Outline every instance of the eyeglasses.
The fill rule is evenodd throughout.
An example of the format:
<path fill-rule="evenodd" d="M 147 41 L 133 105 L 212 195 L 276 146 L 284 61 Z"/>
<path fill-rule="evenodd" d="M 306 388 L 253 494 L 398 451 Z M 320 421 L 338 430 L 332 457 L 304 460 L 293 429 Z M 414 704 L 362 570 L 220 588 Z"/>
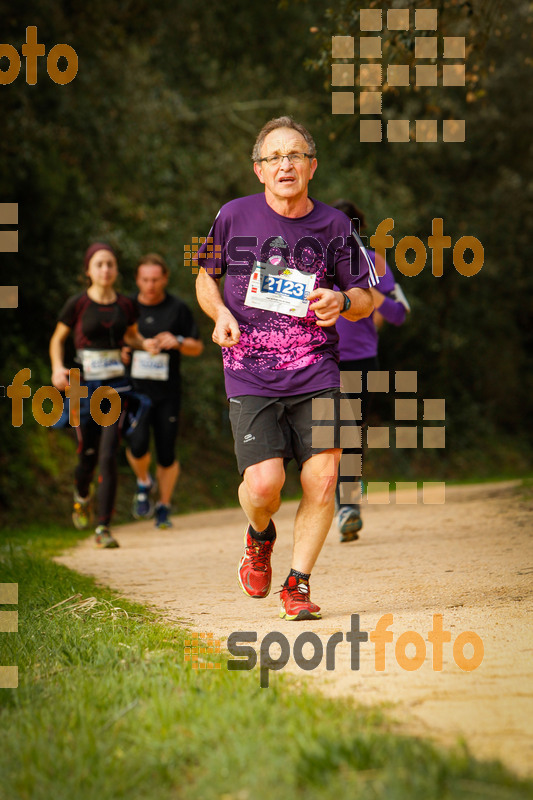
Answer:
<path fill-rule="evenodd" d="M 306 158 L 313 159 L 315 156 L 305 153 L 290 153 L 288 154 L 276 154 L 258 159 L 257 158 L 257 163 L 262 162 L 266 162 L 268 165 L 275 166 L 282 163 L 283 159 L 287 158 L 291 164 L 302 164 Z"/>

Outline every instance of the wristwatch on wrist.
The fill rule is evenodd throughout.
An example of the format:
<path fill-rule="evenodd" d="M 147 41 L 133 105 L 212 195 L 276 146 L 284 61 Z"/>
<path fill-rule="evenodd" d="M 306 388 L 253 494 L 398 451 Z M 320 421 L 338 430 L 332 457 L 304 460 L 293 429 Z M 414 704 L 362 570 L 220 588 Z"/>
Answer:
<path fill-rule="evenodd" d="M 179 347 L 180 350 L 181 348 L 182 343 L 183 345 L 184 339 L 185 337 L 179 335 L 175 337 Z"/>
<path fill-rule="evenodd" d="M 341 295 L 342 294 L 344 299 L 344 303 L 340 313 L 342 314 L 343 313 L 349 310 L 351 306 L 351 301 L 347 294 L 345 292 L 341 291 Z"/>

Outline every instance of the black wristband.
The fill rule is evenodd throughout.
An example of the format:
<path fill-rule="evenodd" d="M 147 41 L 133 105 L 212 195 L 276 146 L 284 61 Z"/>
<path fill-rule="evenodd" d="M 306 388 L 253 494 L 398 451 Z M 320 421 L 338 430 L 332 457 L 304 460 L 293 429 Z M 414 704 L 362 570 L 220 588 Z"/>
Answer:
<path fill-rule="evenodd" d="M 344 303 L 340 313 L 342 314 L 343 313 L 349 310 L 351 306 L 351 301 L 349 297 L 345 292 L 341 291 L 341 295 L 342 294 L 344 299 Z"/>

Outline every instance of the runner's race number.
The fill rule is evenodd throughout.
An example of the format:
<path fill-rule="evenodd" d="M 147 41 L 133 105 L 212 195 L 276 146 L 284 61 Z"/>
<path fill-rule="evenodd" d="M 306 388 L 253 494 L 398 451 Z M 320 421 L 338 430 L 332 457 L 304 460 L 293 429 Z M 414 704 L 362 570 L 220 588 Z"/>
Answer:
<path fill-rule="evenodd" d="M 303 299 L 305 292 L 305 284 L 288 279 L 281 276 L 265 275 L 263 279 L 262 288 L 262 292 L 278 293 L 299 299 Z"/>

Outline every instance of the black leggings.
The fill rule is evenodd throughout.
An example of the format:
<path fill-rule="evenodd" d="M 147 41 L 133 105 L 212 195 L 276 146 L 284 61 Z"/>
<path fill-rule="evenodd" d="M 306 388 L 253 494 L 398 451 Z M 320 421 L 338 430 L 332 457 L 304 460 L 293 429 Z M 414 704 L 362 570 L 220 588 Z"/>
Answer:
<path fill-rule="evenodd" d="M 372 395 L 368 392 L 367 385 L 367 376 L 369 371 L 379 370 L 379 364 L 377 356 L 357 360 L 341 361 L 339 365 L 341 372 L 361 371 L 362 375 L 362 393 L 352 393 L 344 392 L 347 398 L 361 398 L 362 434 L 362 447 L 357 449 L 355 448 L 345 448 L 342 452 L 361 454 L 362 460 L 364 455 L 364 435 L 371 403 Z M 340 502 L 340 489 L 341 477 L 339 476 L 337 480 L 336 495 L 336 502 L 338 507 L 351 504 Z M 360 476 L 345 476 L 341 478 L 343 483 L 359 482 Z"/>
<path fill-rule="evenodd" d="M 88 496 L 97 463 L 99 468 L 99 484 L 97 508 L 97 524 L 108 525 L 113 513 L 118 480 L 117 455 L 120 439 L 120 420 L 107 427 L 100 426 L 91 417 L 87 422 L 77 428 L 79 460 L 75 472 L 75 481 L 78 494 L 83 498 Z"/>
<path fill-rule="evenodd" d="M 152 404 L 146 413 L 142 416 L 133 432 L 128 437 L 131 453 L 136 458 L 141 458 L 149 451 L 150 437 L 150 427 L 153 427 L 157 461 L 162 468 L 169 468 L 175 461 L 175 446 L 178 430 L 180 406 L 180 397 L 152 399 Z"/>

